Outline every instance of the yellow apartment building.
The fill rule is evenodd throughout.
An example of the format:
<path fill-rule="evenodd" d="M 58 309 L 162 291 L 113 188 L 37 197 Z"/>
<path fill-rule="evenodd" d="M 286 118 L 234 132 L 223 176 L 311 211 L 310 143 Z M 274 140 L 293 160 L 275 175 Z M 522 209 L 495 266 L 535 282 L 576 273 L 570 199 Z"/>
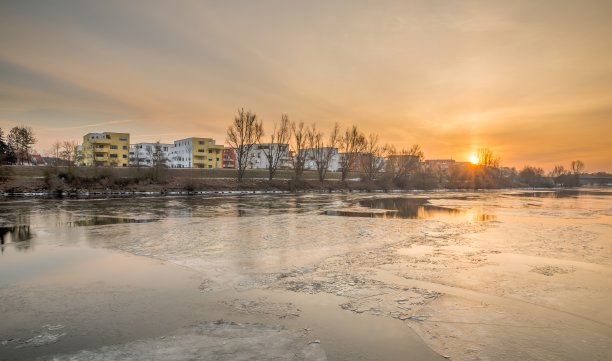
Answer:
<path fill-rule="evenodd" d="M 223 145 L 216 145 L 214 139 L 206 138 L 194 138 L 196 144 L 193 149 L 193 168 L 222 168 L 222 155 L 224 147 Z"/>
<path fill-rule="evenodd" d="M 215 139 L 192 137 L 175 141 L 173 146 L 170 151 L 170 162 L 172 167 L 177 168 L 205 168 L 209 169 L 218 168 L 222 168 L 223 165 L 222 156 L 224 145 L 216 145 Z"/>
<path fill-rule="evenodd" d="M 129 133 L 122 133 L 105 132 L 101 133 L 88 133 L 83 137 L 82 154 L 82 163 L 86 166 L 100 166 L 123 167 L 127 167 L 129 163 Z"/>

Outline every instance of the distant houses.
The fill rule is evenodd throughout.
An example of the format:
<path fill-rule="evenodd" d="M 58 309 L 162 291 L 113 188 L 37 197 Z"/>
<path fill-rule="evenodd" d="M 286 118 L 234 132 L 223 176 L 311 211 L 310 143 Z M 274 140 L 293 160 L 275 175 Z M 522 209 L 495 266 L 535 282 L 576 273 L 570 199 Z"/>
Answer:
<path fill-rule="evenodd" d="M 126 167 L 149 167 L 160 166 L 170 168 L 237 169 L 236 149 L 218 144 L 213 138 L 192 137 L 176 140 L 172 143 L 144 142 L 130 144 L 130 133 L 103 132 L 101 133 L 89 133 L 83 136 L 83 144 L 77 146 L 76 164 L 83 166 Z M 452 159 L 438 159 L 421 161 L 418 157 L 407 155 L 390 155 L 382 157 L 363 152 L 351 155 L 355 158 L 352 162 L 346 162 L 347 153 L 340 153 L 338 148 L 307 148 L 299 151 L 305 155 L 304 170 L 317 171 L 322 164 L 327 165 L 327 170 L 333 172 L 342 171 L 342 164 L 350 164 L 350 172 L 365 172 L 373 167 L 384 173 L 395 164 L 410 163 L 417 169 L 447 172 L 455 167 L 467 165 L 463 162 L 457 162 Z M 288 144 L 270 143 L 250 144 L 246 169 L 268 169 L 270 159 L 276 164 L 278 169 L 292 169 L 295 155 Z"/>
<path fill-rule="evenodd" d="M 103 132 L 101 133 L 88 133 L 83 138 L 83 144 L 77 147 L 77 164 L 82 166 L 133 167 L 144 167 L 161 166 L 171 168 L 203 168 L 210 169 L 223 167 L 223 156 L 225 149 L 223 145 L 217 145 L 215 140 L 211 138 L 205 138 L 193 137 L 177 140 L 172 143 L 129 143 L 130 135 L 126 133 Z M 228 158 L 232 157 L 228 154 Z"/>

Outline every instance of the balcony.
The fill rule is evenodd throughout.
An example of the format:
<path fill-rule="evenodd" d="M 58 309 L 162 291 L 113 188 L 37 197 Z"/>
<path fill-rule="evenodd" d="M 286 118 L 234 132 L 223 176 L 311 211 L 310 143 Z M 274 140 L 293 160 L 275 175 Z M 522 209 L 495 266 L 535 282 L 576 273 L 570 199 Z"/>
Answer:
<path fill-rule="evenodd" d="M 111 143 L 111 139 L 95 139 L 90 141 L 94 146 L 97 144 L 102 144 L 107 145 Z"/>

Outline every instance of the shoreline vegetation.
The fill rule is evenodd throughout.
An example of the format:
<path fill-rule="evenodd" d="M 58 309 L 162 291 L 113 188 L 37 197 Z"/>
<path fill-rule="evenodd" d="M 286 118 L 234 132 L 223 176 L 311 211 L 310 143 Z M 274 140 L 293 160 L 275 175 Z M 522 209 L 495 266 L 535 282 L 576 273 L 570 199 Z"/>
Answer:
<path fill-rule="evenodd" d="M 179 195 L 233 193 L 345 192 L 385 192 L 431 190 L 476 190 L 510 188 L 557 188 L 561 186 L 553 179 L 542 179 L 536 184 L 528 184 L 519 179 L 498 174 L 496 170 L 476 166 L 468 168 L 461 174 L 439 174 L 415 173 L 399 182 L 394 182 L 382 174 L 377 179 L 369 180 L 361 173 L 350 173 L 343 182 L 340 172 L 329 173 L 327 181 L 319 181 L 317 171 L 303 173 L 301 179 L 295 180 L 293 170 L 279 170 L 276 179 L 267 180 L 267 171 L 260 169 L 247 169 L 241 182 L 236 179 L 236 169 L 179 169 L 80 167 L 30 166 L 4 166 L 0 172 L 0 196 L 54 196 L 59 197 L 107 195 L 129 196 L 142 195 Z M 562 187 L 574 187 L 586 184 L 577 177 L 564 183 Z M 612 183 L 612 177 L 594 185 L 605 186 Z"/>

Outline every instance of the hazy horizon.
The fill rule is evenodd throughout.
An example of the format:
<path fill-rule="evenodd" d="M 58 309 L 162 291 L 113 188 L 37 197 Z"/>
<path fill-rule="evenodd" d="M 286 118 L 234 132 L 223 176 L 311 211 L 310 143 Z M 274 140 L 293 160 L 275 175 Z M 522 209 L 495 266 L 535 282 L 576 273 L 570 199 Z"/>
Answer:
<path fill-rule="evenodd" d="M 80 142 L 84 133 L 108 131 L 131 133 L 131 142 L 170 141 L 192 136 L 211 137 L 225 144 L 225 131 L 239 108 L 251 109 L 261 117 L 268 132 L 284 112 L 293 120 L 313 123 L 327 132 L 336 121 L 343 127 L 355 124 L 365 133 L 378 132 L 382 142 L 404 147 L 420 143 L 427 159 L 451 158 L 465 162 L 476 148 L 488 147 L 501 158 L 502 165 L 520 168 L 527 164 L 549 169 L 558 164 L 568 167 L 571 160 L 582 159 L 588 171 L 612 171 L 612 26 L 612 3 L 605 1 L 504 2 L 418 1 L 359 2 L 355 1 L 266 2 L 63 1 L 0 1 L 0 126 L 6 133 L 15 124 L 32 126 L 39 141 L 35 148 L 43 154 L 54 140 L 74 139 Z"/>

